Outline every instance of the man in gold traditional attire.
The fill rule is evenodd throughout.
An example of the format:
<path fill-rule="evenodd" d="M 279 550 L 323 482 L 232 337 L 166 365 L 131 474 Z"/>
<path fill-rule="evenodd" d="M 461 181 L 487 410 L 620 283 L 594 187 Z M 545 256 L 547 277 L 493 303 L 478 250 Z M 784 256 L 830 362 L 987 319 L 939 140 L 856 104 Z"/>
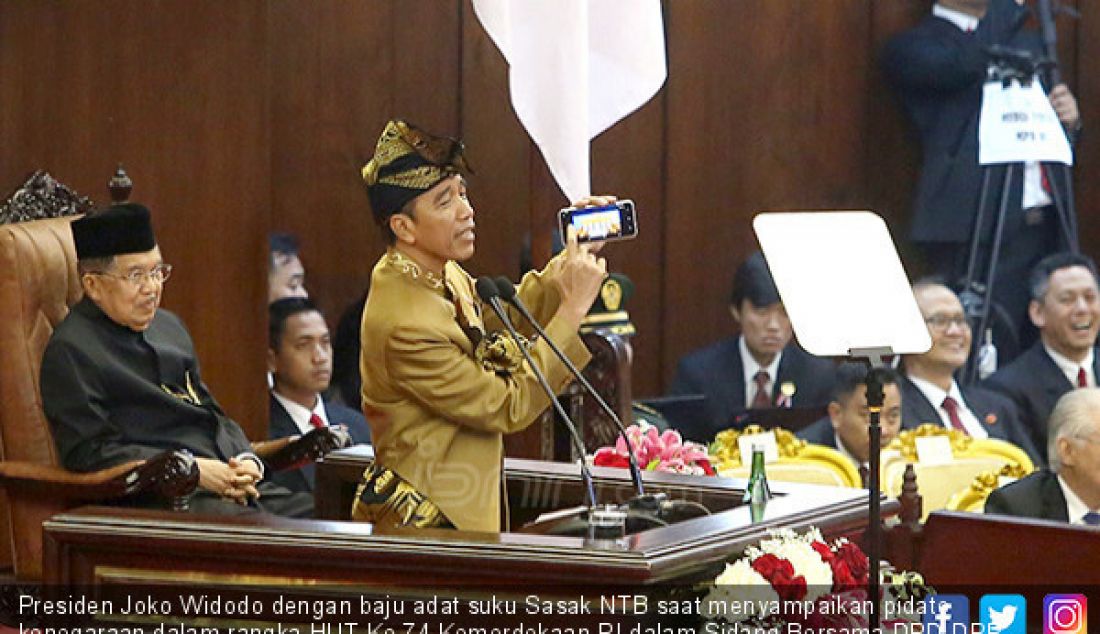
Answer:
<path fill-rule="evenodd" d="M 363 407 L 372 429 L 377 463 L 366 470 L 353 507 L 354 518 L 372 522 L 381 530 L 402 526 L 453 527 L 464 530 L 499 531 L 501 524 L 503 434 L 522 430 L 551 404 L 519 352 L 516 342 L 500 331 L 500 324 L 476 296 L 473 278 L 458 264 L 474 255 L 475 213 L 467 198 L 461 142 L 434 137 L 403 121 L 390 121 L 381 135 L 373 159 L 362 169 L 373 213 L 390 246 L 374 268 L 363 316 L 361 366 Z M 570 359 L 581 368 L 590 358 L 577 332 L 606 275 L 606 262 L 572 237 L 565 251 L 540 272 L 526 275 L 518 288 L 519 295 Z M 543 340 L 529 345 L 530 353 L 555 390 L 563 390 L 571 376 Z M 578 204 L 606 204 L 610 198 L 590 198 Z"/>

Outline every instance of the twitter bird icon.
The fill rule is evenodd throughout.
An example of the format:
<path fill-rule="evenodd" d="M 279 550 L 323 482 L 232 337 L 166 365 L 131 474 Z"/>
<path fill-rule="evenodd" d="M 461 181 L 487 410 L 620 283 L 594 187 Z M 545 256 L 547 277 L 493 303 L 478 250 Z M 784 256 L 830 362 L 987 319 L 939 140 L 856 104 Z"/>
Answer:
<path fill-rule="evenodd" d="M 985 595 L 981 598 L 979 612 L 982 631 L 992 634 L 1026 634 L 1026 601 L 1023 596 L 1012 594 Z"/>

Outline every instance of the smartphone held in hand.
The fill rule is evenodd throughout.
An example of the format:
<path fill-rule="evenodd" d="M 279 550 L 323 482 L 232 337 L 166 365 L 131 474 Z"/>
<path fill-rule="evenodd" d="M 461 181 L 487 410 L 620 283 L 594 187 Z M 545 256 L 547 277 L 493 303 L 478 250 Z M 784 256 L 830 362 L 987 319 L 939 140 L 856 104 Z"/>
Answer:
<path fill-rule="evenodd" d="M 570 207 L 559 210 L 559 227 L 564 241 L 569 226 L 573 226 L 576 232 L 578 243 L 612 241 L 630 239 L 637 236 L 638 227 L 634 203 L 630 200 L 621 200 L 609 205 L 586 207 Z"/>

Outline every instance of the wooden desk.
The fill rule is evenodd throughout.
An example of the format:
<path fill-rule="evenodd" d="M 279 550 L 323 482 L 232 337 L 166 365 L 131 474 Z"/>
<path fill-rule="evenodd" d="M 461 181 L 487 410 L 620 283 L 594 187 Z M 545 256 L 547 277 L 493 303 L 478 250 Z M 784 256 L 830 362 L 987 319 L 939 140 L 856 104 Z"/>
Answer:
<path fill-rule="evenodd" d="M 745 481 L 646 472 L 648 489 L 702 502 L 716 510 L 715 514 L 631 535 L 612 544 L 594 545 L 580 538 L 518 533 L 480 533 L 450 530 L 418 530 L 396 535 L 376 535 L 369 524 L 327 520 L 297 520 L 267 516 L 233 518 L 89 507 L 56 516 L 44 524 L 46 580 L 53 592 L 62 594 L 78 587 L 132 583 L 163 584 L 185 589 L 220 587 L 248 588 L 335 587 L 359 596 L 366 588 L 391 594 L 402 592 L 454 592 L 454 588 L 588 588 L 598 592 L 632 592 L 641 587 L 691 583 L 713 577 L 725 561 L 759 540 L 769 528 L 786 527 L 798 530 L 817 525 L 828 536 L 858 536 L 866 526 L 867 500 L 863 490 L 773 483 L 774 497 L 759 524 L 751 521 L 748 508 L 738 505 Z M 517 519 L 551 508 L 579 503 L 583 497 L 575 465 L 509 459 L 505 468 Z M 318 509 L 350 509 L 333 501 L 355 485 L 369 454 L 364 447 L 333 453 L 318 470 Z M 631 486 L 627 470 L 600 468 L 595 473 L 602 500 L 629 497 Z M 896 513 L 896 503 L 884 503 L 887 513 Z"/>
<path fill-rule="evenodd" d="M 931 514 L 923 529 L 918 568 L 932 585 L 1007 586 L 1016 585 L 1079 586 L 1100 585 L 1100 529 L 1059 522 L 972 513 L 938 511 Z"/>

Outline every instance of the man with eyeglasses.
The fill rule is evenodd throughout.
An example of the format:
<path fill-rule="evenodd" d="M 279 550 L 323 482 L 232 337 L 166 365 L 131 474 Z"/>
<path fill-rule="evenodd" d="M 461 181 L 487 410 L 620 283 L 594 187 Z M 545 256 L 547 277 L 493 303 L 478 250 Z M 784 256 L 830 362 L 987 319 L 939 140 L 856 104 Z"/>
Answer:
<path fill-rule="evenodd" d="M 1067 522 L 1078 525 L 1100 526 L 1100 423 L 1100 389 L 1084 388 L 1065 393 L 1057 402 L 1049 419 L 1050 440 L 1047 445 L 1050 468 L 1039 470 L 1018 481 L 993 491 L 986 501 L 985 512 L 989 513 Z"/>
<path fill-rule="evenodd" d="M 975 438 L 999 438 L 1016 444 L 1036 460 L 1040 458 L 1029 436 L 1019 423 L 1015 406 L 1004 396 L 976 386 L 959 386 L 954 373 L 965 365 L 970 351 L 972 334 L 962 306 L 955 293 L 937 280 L 920 280 L 913 287 L 913 293 L 931 335 L 932 347 L 924 354 L 904 356 L 902 362 L 903 376 L 901 380 L 903 429 L 913 429 L 924 423 L 930 423 L 961 431 Z"/>
<path fill-rule="evenodd" d="M 304 518 L 312 515 L 312 495 L 292 492 L 263 480 L 264 467 L 238 423 L 228 418 L 202 382 L 190 334 L 177 316 L 159 308 L 164 283 L 171 272 L 156 244 L 148 210 L 139 204 L 124 204 L 74 221 L 71 226 L 84 296 L 59 323 L 45 349 L 41 367 L 40 390 L 62 464 L 73 471 L 92 471 L 153 457 L 166 450 L 188 449 L 196 458 L 200 476 L 199 487 L 191 502 L 191 511 L 233 513 L 260 510 Z"/>
<path fill-rule="evenodd" d="M 1100 292 L 1098 288 L 1096 267 L 1091 258 L 1080 254 L 1058 253 L 1042 259 L 1032 271 L 1028 285 L 1031 298 L 1028 310 L 1031 321 L 1039 330 L 1040 340 L 1017 359 L 997 372 L 987 380 L 986 385 L 1012 399 L 1018 408 L 1023 425 L 1030 433 L 1036 446 L 1041 447 L 1047 445 L 1047 420 L 1059 397 L 1075 388 L 1096 387 L 1100 366 L 1095 348 L 1100 325 Z"/>

